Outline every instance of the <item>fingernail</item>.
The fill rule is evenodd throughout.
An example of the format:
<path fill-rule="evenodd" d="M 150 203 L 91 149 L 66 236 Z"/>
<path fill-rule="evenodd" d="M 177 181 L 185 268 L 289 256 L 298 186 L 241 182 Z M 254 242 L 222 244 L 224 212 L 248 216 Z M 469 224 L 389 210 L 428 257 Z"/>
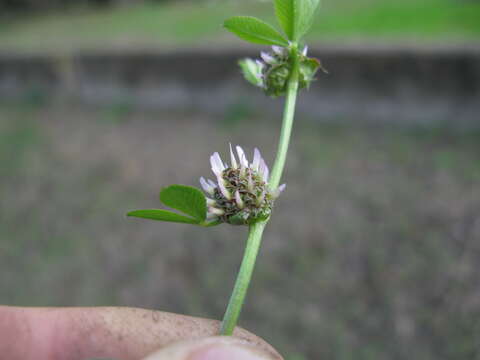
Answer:
<path fill-rule="evenodd" d="M 194 355 L 190 357 L 190 360 L 263 360 L 267 359 L 267 358 L 245 347 L 233 346 L 213 346 L 197 351 Z"/>

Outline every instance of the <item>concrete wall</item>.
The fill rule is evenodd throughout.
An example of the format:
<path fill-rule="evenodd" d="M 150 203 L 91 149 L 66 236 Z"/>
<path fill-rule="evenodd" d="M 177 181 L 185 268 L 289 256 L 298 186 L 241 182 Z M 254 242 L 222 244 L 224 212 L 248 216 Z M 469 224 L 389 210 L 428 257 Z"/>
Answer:
<path fill-rule="evenodd" d="M 257 57 L 257 49 L 233 49 L 217 50 L 195 49 L 167 53 L 157 52 L 95 52 L 61 56 L 0 54 L 0 97 L 15 97 L 34 91 L 48 97 L 73 97 L 89 104 L 125 103 L 148 108 L 221 112 L 236 104 L 248 104 L 273 112 L 278 112 L 281 107 L 276 100 L 268 98 L 245 83 L 236 64 L 239 58 L 248 56 Z M 442 47 L 394 46 L 359 46 L 320 46 L 311 51 L 312 56 L 320 58 L 331 74 L 327 75 L 320 74 L 317 82 L 301 96 L 299 111 L 309 117 L 327 120 L 368 121 L 435 124 L 445 122 L 457 125 L 478 125 L 480 118 L 480 46 Z"/>

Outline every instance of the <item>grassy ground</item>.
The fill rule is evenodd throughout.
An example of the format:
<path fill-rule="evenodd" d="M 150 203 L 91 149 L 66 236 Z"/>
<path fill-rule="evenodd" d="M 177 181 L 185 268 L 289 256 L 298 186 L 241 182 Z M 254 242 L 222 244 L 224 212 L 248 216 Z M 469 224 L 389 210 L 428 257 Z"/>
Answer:
<path fill-rule="evenodd" d="M 272 342 L 290 359 L 370 360 L 383 359 L 462 360 L 478 359 L 478 337 L 480 306 L 478 301 L 480 253 L 480 164 L 480 133 L 455 133 L 445 129 L 399 129 L 312 124 L 298 118 L 287 168 L 287 190 L 278 201 L 273 220 L 268 229 L 241 324 Z M 243 248 L 244 229 L 224 226 L 208 230 L 125 218 L 126 210 L 159 206 L 157 196 L 160 187 L 174 182 L 196 185 L 198 177 L 209 175 L 208 155 L 218 150 L 226 154 L 227 139 L 250 150 L 259 144 L 270 163 L 276 144 L 270 128 L 279 124 L 272 119 L 243 117 L 232 123 L 231 116 L 214 118 L 195 114 L 148 113 L 110 108 L 87 110 L 76 107 L 35 107 L 23 105 L 0 105 L 0 303 L 24 305 L 120 305 L 149 307 L 220 319 L 228 298 Z"/>
<path fill-rule="evenodd" d="M 220 28 L 224 19 L 230 16 L 240 14 L 253 14 L 273 21 L 271 13 L 271 3 L 254 0 L 243 1 L 209 0 L 211 1 L 174 2 L 164 5 L 147 4 L 101 11 L 78 11 L 67 14 L 53 14 L 12 21 L 5 17 L 0 25 L 0 48 L 9 48 L 25 50 L 71 50 L 88 47 L 100 48 L 120 46 L 157 47 L 180 45 L 199 45 L 206 40 L 208 44 L 229 42 L 233 39 Z M 354 0 L 331 1 L 325 0 L 317 21 L 309 39 L 313 41 L 339 41 L 362 38 L 377 40 L 420 40 L 435 41 L 470 40 L 475 41 L 480 33 L 480 5 L 479 1 L 459 0 L 425 0 L 421 1 L 409 0 L 402 1 L 392 0 Z"/>

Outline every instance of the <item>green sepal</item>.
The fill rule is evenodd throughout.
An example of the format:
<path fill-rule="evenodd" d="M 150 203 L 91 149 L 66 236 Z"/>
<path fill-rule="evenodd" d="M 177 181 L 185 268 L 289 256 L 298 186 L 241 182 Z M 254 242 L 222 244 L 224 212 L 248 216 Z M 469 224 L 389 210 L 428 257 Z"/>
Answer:
<path fill-rule="evenodd" d="M 228 219 L 228 223 L 232 225 L 247 225 L 248 223 L 248 218 L 249 214 L 247 213 L 241 212 L 239 213 L 229 217 Z"/>
<path fill-rule="evenodd" d="M 309 88 L 311 84 L 311 82 L 315 80 L 315 75 L 319 69 L 328 74 L 328 71 L 324 68 L 319 60 L 315 58 L 305 58 L 300 61 L 299 70 L 299 85 L 300 89 Z"/>
<path fill-rule="evenodd" d="M 273 27 L 267 23 L 257 18 L 248 16 L 236 16 L 229 19 L 224 22 L 224 27 L 242 39 L 252 43 L 267 45 L 288 46 L 288 41 Z"/>

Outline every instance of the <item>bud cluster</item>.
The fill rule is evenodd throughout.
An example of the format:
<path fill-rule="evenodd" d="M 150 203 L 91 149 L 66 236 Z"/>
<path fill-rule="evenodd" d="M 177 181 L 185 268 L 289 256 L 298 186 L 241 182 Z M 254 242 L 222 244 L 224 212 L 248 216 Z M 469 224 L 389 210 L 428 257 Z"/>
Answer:
<path fill-rule="evenodd" d="M 275 97 L 285 95 L 287 88 L 293 65 L 292 56 L 287 48 L 276 46 L 272 46 L 272 52 L 262 52 L 261 55 L 262 60 L 245 59 L 240 61 L 240 65 L 247 80 L 254 85 L 263 89 L 267 95 Z M 328 72 L 322 66 L 318 59 L 306 57 L 308 49 L 306 46 L 299 55 L 299 89 L 308 88 L 315 77 L 316 72 L 320 69 L 324 72 Z"/>
<path fill-rule="evenodd" d="M 231 165 L 224 164 L 218 153 L 214 153 L 210 159 L 212 170 L 216 176 L 217 182 L 200 178 L 200 182 L 203 188 L 210 196 L 207 200 L 209 220 L 214 220 L 235 225 L 249 225 L 257 221 L 264 220 L 270 216 L 274 201 L 285 188 L 285 184 L 273 191 L 269 189 L 268 184 L 269 170 L 258 149 L 255 149 L 253 162 L 249 164 L 242 148 L 237 145 L 238 162 L 230 146 Z"/>

